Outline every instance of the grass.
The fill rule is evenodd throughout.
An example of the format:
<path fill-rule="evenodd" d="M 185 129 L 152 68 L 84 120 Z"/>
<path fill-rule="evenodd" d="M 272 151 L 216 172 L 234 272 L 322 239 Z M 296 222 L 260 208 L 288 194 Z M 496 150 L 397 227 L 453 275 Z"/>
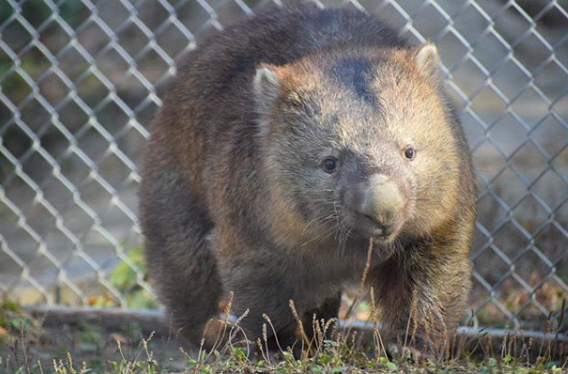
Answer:
<path fill-rule="evenodd" d="M 332 339 L 324 338 L 325 325 L 316 325 L 316 339 L 305 342 L 301 353 L 294 355 L 291 349 L 268 350 L 266 336 L 253 344 L 239 342 L 237 325 L 228 325 L 227 342 L 210 351 L 187 347 L 170 336 L 144 335 L 139 327 L 130 325 L 118 331 L 106 331 L 100 326 L 85 324 L 78 326 L 42 326 L 42 321 L 35 320 L 23 312 L 17 305 L 8 302 L 0 305 L 0 374 L 138 374 L 184 373 L 374 373 L 568 373 L 566 349 L 562 355 L 555 353 L 555 347 L 530 340 L 524 341 L 514 337 L 505 337 L 501 342 L 480 337 L 466 341 L 455 342 L 452 354 L 442 359 L 421 360 L 417 362 L 406 356 L 391 360 L 384 354 L 379 328 L 364 332 L 344 329 L 335 332 Z M 267 319 L 266 329 L 270 329 L 270 320 Z"/>
<path fill-rule="evenodd" d="M 468 373 L 558 373 L 565 372 L 565 368 L 547 365 L 541 362 L 531 365 L 507 357 L 501 361 L 491 357 L 481 362 L 453 360 L 440 363 L 430 361 L 418 364 L 408 360 L 391 361 L 385 357 L 372 359 L 363 354 L 356 354 L 350 351 L 344 352 L 331 342 L 329 346 L 316 357 L 310 359 L 300 360 L 294 359 L 292 354 L 285 352 L 280 359 L 267 360 L 249 360 L 244 350 L 239 348 L 232 349 L 229 354 L 223 355 L 216 351 L 211 358 L 206 354 L 199 360 L 188 358 L 184 372 L 191 373 L 342 373 L 445 373 L 451 372 Z M 146 350 L 147 356 L 136 361 L 123 360 L 118 362 L 114 361 L 109 362 L 110 370 L 103 373 L 146 373 L 150 374 L 162 372 L 159 363 L 152 358 L 152 354 Z M 54 363 L 55 373 L 59 374 L 92 372 L 86 364 L 76 368 L 70 355 L 66 361 L 62 360 Z"/>

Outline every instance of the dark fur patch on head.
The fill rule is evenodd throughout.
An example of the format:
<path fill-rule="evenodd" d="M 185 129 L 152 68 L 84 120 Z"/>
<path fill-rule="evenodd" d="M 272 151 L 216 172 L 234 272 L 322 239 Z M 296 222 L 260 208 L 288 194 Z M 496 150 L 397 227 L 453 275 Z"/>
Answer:
<path fill-rule="evenodd" d="M 368 158 L 363 155 L 358 154 L 351 152 L 346 152 L 343 156 L 344 162 L 349 164 L 349 168 L 345 172 L 345 181 L 350 184 L 355 184 L 360 183 L 374 173 L 379 172 L 384 172 L 384 170 L 377 170 L 376 166 L 373 165 Z"/>
<path fill-rule="evenodd" d="M 372 63 L 367 59 L 360 57 L 345 57 L 333 64 L 330 70 L 330 74 L 334 79 L 355 92 L 357 96 L 366 102 L 372 105 L 377 105 L 377 99 L 368 84 L 373 80 L 375 73 Z"/>

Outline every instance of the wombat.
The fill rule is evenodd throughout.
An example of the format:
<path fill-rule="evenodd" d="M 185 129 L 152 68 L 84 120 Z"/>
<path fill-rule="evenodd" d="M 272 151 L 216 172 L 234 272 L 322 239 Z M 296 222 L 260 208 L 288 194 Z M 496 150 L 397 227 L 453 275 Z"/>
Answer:
<path fill-rule="evenodd" d="M 276 7 L 212 35 L 192 51 L 179 71 L 153 125 L 142 176 L 140 207 L 149 272 L 174 328 L 191 341 L 200 344 L 206 323 L 218 313 L 220 302 L 232 291 L 232 314 L 239 316 L 249 311 L 239 324 L 249 341 L 262 337 L 263 313 L 273 324 L 267 336 L 291 343 L 297 338 L 297 321 L 290 309 L 290 299 L 307 327 L 313 320 L 337 318 L 342 289 L 359 282 L 368 262 L 367 287 L 372 288 L 390 342 L 400 341 L 410 329 L 414 349 L 432 353 L 445 345 L 463 315 L 470 288 L 471 265 L 468 258 L 476 214 L 476 191 L 469 148 L 455 111 L 444 92 L 437 50 L 433 44 L 411 46 L 387 25 L 359 11 L 340 9 L 323 10 L 302 3 L 290 6 Z M 368 246 L 373 245 L 369 263 Z"/>

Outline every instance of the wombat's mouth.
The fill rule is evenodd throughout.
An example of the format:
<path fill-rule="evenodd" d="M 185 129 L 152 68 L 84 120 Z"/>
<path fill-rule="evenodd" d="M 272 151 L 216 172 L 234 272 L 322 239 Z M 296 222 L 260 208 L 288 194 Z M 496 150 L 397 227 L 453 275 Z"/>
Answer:
<path fill-rule="evenodd" d="M 386 244 L 392 242 L 398 235 L 402 226 L 402 221 L 398 221 L 386 226 L 379 226 L 376 230 L 371 233 L 371 237 L 375 243 Z"/>
<path fill-rule="evenodd" d="M 399 234 L 405 220 L 401 217 L 386 224 L 381 224 L 371 217 L 365 215 L 357 214 L 354 212 L 348 212 L 344 218 L 347 226 L 352 228 L 352 235 L 361 239 L 371 239 L 378 244 L 387 244 L 393 241 Z"/>

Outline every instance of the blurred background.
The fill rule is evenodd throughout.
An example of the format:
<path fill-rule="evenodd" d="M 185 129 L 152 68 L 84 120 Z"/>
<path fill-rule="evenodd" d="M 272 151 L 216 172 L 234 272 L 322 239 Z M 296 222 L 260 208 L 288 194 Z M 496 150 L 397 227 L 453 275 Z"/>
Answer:
<path fill-rule="evenodd" d="M 136 194 L 140 178 L 139 171 L 150 124 L 176 66 L 208 33 L 219 30 L 265 7 L 287 1 L 204 0 L 0 0 L 0 298 L 9 298 L 23 304 L 56 304 L 140 309 L 159 307 L 145 276 Z M 473 152 L 479 187 L 479 220 L 471 257 L 475 265 L 471 324 L 543 330 L 560 321 L 568 286 L 568 0 L 433 0 L 427 1 L 399 0 L 314 1 L 320 6 L 342 6 L 364 10 L 395 26 L 414 44 L 431 40 L 439 46 L 449 91 L 459 110 Z M 365 318 L 364 305 L 358 316 Z"/>

